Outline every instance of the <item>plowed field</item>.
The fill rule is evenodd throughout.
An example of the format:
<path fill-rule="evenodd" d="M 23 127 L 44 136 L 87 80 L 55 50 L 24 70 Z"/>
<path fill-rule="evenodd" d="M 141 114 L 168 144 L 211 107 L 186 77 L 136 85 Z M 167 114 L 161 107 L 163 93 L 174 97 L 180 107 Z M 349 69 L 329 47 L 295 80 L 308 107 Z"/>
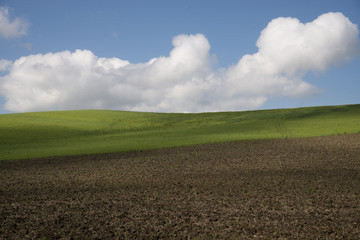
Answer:
<path fill-rule="evenodd" d="M 10 161 L 0 161 L 0 239 L 270 239 L 360 239 L 360 134 L 297 139 L 236 142 L 123 153 Z"/>

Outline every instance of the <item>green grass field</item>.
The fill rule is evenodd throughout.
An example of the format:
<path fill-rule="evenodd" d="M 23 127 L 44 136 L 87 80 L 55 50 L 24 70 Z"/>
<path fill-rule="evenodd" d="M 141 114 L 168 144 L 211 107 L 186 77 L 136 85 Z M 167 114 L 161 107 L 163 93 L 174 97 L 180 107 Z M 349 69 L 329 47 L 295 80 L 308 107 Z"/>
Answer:
<path fill-rule="evenodd" d="M 151 113 L 99 110 L 62 111 L 50 112 L 7 114 L 0 115 L 0 160 L 31 158 L 51 156 L 87 154 L 152 149 L 207 143 L 257 139 L 288 138 L 334 135 L 360 132 L 360 105 L 355 105 L 269 110 L 237 112 L 225 112 L 192 114 L 168 113 Z"/>

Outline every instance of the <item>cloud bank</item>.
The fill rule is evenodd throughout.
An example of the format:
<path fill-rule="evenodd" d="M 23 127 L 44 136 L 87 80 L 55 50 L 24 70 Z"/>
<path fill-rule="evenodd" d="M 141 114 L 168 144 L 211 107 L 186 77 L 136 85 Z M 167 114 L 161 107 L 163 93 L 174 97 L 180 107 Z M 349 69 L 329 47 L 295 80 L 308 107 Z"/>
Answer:
<path fill-rule="evenodd" d="M 179 35 L 173 38 L 173 48 L 168 56 L 154 58 L 144 63 L 134 64 L 118 58 L 102 58 L 95 56 L 90 50 L 79 50 L 33 55 L 22 57 L 13 62 L 0 60 L 0 69 L 8 71 L 0 80 L 0 95 L 6 98 L 5 109 L 16 112 L 69 109 L 112 109 L 165 112 L 194 112 L 258 109 L 270 98 L 279 96 L 298 97 L 306 97 L 318 93 L 319 89 L 303 80 L 304 74 L 309 71 L 323 71 L 334 65 L 338 65 L 355 57 L 359 52 L 358 27 L 341 13 L 327 13 L 308 23 L 301 23 L 297 18 L 278 18 L 271 21 L 261 33 L 257 41 L 258 53 L 242 56 L 237 63 L 225 69 L 215 69 L 214 64 L 214 56 L 210 55 L 210 43 L 203 34 Z"/>
<path fill-rule="evenodd" d="M 22 36 L 27 34 L 28 24 L 27 22 L 19 18 L 15 18 L 12 22 L 10 19 L 9 10 L 7 7 L 0 7 L 0 37 L 7 38 L 13 38 Z"/>

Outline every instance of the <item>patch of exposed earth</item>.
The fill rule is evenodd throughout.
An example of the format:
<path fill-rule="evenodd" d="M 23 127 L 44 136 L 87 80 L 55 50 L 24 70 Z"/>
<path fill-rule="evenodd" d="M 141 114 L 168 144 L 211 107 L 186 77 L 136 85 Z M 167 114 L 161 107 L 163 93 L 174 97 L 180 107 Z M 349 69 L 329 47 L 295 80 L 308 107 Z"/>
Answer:
<path fill-rule="evenodd" d="M 339 136 L 293 139 L 236 142 L 123 153 L 37 159 L 0 162 L 0 239 L 255 239 L 360 239 L 360 134 Z"/>

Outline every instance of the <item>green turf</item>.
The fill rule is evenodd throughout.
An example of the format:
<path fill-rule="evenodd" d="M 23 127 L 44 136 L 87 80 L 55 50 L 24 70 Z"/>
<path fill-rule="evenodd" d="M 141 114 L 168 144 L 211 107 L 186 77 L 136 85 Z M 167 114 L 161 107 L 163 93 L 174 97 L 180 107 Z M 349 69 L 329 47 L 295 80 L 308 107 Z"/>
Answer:
<path fill-rule="evenodd" d="M 50 112 L 7 114 L 0 115 L 0 160 L 66 155 L 101 153 L 123 151 L 152 149 L 205 143 L 257 139 L 284 138 L 334 135 L 348 133 L 360 133 L 360 105 L 347 105 L 345 106 L 317 107 L 305 108 L 234 112 L 202 113 L 196 114 L 162 113 L 151 113 L 99 110 L 62 111 Z"/>

